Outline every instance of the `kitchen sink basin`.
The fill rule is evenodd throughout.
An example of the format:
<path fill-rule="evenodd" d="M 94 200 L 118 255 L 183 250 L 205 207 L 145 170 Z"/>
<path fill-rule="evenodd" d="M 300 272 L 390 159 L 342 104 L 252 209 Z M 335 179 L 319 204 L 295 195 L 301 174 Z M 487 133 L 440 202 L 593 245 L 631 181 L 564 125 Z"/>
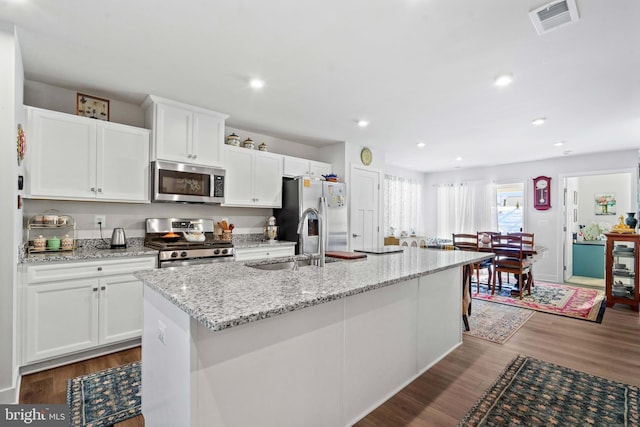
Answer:
<path fill-rule="evenodd" d="M 246 265 L 249 267 L 258 269 L 263 270 L 293 270 L 295 266 L 295 261 L 283 261 L 285 262 L 280 262 L 265 264 Z M 302 260 L 298 260 L 297 263 L 298 267 L 301 267 L 311 265 L 311 260 L 304 259 Z"/>

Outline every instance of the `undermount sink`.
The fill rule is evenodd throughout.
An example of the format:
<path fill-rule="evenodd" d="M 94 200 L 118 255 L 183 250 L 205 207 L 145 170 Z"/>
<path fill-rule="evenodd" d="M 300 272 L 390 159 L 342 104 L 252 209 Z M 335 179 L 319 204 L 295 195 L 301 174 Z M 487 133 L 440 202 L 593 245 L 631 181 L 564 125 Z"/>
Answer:
<path fill-rule="evenodd" d="M 280 262 L 266 264 L 246 265 L 249 267 L 258 269 L 263 270 L 294 270 L 296 262 L 294 261 L 286 261 Z M 311 265 L 311 260 L 304 259 L 297 261 L 297 266 L 300 267 Z"/>

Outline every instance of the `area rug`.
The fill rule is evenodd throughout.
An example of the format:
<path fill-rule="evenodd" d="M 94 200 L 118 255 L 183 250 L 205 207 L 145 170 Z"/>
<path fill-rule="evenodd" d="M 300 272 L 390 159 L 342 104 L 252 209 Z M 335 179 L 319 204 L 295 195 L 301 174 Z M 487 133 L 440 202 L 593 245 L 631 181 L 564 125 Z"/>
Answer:
<path fill-rule="evenodd" d="M 517 295 L 510 296 L 510 288 L 503 286 L 502 292 L 497 290 L 495 295 L 491 295 L 485 286 L 479 293 L 473 293 L 472 298 L 516 306 L 558 315 L 601 323 L 605 308 L 605 294 L 602 290 L 535 281 L 531 295 L 524 294 L 521 301 Z"/>
<path fill-rule="evenodd" d="M 477 299 L 473 301 L 472 309 L 472 313 L 468 318 L 470 327 L 470 331 L 464 331 L 464 334 L 483 339 L 500 344 L 503 344 L 516 333 L 535 312 L 533 310 L 500 304 L 495 304 Z"/>
<path fill-rule="evenodd" d="M 67 403 L 70 413 L 70 425 L 74 427 L 79 426 L 94 427 L 109 426 L 113 424 L 141 414 L 141 361 L 124 365 L 70 379 L 67 384 Z"/>
<path fill-rule="evenodd" d="M 639 425 L 640 417 L 638 410 L 640 403 L 640 396 L 638 387 L 609 380 L 526 356 L 520 355 L 515 358 L 483 396 L 465 416 L 458 426 L 633 426 Z"/>

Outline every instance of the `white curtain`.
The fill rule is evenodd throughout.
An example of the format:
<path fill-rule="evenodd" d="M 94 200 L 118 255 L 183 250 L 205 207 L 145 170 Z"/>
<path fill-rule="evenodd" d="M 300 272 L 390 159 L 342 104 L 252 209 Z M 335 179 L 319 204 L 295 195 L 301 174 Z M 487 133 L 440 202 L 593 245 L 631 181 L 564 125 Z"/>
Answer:
<path fill-rule="evenodd" d="M 440 185 L 437 189 L 437 237 L 450 239 L 453 233 L 467 233 L 474 234 L 478 231 L 497 231 L 496 198 L 496 184 L 483 181 L 475 181 L 456 184 Z"/>
<path fill-rule="evenodd" d="M 408 234 L 412 229 L 419 235 L 422 230 L 421 212 L 422 200 L 422 186 L 420 181 L 406 178 L 389 175 L 385 175 L 384 193 L 384 197 L 386 208 L 384 211 L 384 230 L 385 235 L 389 235 L 391 226 L 395 231 L 395 235 L 399 236 L 401 231 L 406 231 Z"/>

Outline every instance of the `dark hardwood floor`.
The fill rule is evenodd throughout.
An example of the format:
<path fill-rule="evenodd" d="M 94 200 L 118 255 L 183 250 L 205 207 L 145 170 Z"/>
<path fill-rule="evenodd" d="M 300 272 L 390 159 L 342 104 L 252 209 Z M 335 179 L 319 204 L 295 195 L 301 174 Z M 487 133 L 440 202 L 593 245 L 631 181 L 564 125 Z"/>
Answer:
<path fill-rule="evenodd" d="M 640 386 L 640 315 L 622 304 L 606 309 L 602 324 L 537 312 L 506 344 L 502 345 L 466 336 L 461 346 L 358 423 L 359 427 L 430 426 L 455 426 L 506 366 L 518 354 L 524 354 L 613 380 Z M 22 380 L 20 403 L 65 403 L 66 379 L 140 359 L 140 348 L 130 350 L 26 376 Z M 115 425 L 119 427 L 144 427 L 144 417 L 140 416 Z"/>

